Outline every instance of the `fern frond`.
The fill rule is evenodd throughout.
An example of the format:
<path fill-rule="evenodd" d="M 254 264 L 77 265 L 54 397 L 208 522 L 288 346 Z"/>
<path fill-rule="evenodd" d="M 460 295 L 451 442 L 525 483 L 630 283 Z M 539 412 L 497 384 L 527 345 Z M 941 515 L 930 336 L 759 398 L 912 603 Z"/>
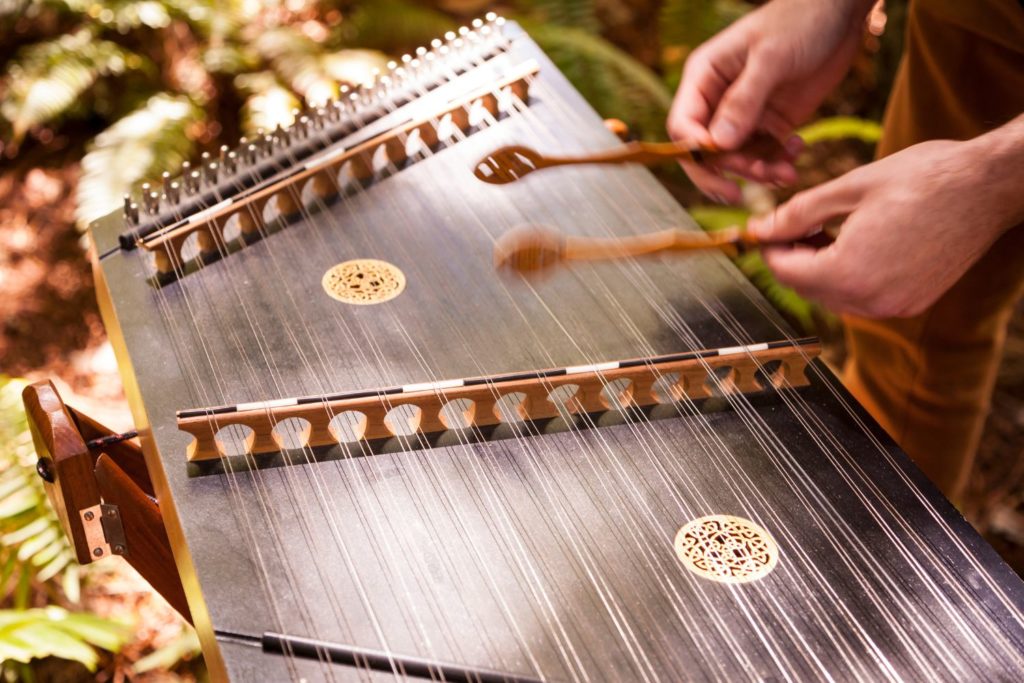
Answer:
<path fill-rule="evenodd" d="M 562 27 L 570 27 L 579 29 L 595 34 L 600 31 L 601 26 L 596 14 L 594 0 L 522 0 L 519 4 L 521 8 L 528 12 L 533 20 Z"/>
<path fill-rule="evenodd" d="M 51 606 L 46 608 L 26 610 L 0 610 L 0 662 L 13 661 L 27 663 L 33 659 L 53 656 L 81 663 L 91 671 L 95 671 L 98 663 L 96 648 L 117 652 L 128 640 L 132 631 L 127 626 L 118 622 L 86 614 L 74 614 L 58 607 Z"/>
<path fill-rule="evenodd" d="M 623 119 L 644 138 L 664 137 L 664 123 L 671 100 L 670 93 L 651 70 L 605 40 L 580 29 L 523 22 L 529 33 L 595 109 L 603 116 Z"/>
<path fill-rule="evenodd" d="M 12 125 L 15 141 L 19 141 L 31 127 L 54 120 L 75 105 L 79 97 L 101 77 L 121 74 L 128 70 L 147 67 L 147 62 L 140 56 L 106 40 L 97 40 L 90 29 L 83 29 L 54 40 L 33 45 L 23 49 L 7 69 L 4 79 L 5 95 L 0 112 Z"/>
<path fill-rule="evenodd" d="M 0 575 L 0 590 L 4 590 L 12 575 L 27 575 L 44 582 L 56 576 L 66 569 L 77 573 L 78 567 L 73 563 L 71 548 L 48 501 L 40 479 L 35 472 L 36 456 L 21 400 L 21 393 L 26 384 L 21 381 L 0 377 L 0 543 L 3 571 Z"/>
<path fill-rule="evenodd" d="M 392 54 L 413 51 L 416 47 L 428 45 L 430 41 L 457 27 L 457 23 L 444 14 L 409 0 L 377 0 L 361 3 L 348 21 L 341 23 L 339 35 L 344 44 L 379 50 Z"/>
<path fill-rule="evenodd" d="M 189 157 L 194 146 L 188 135 L 188 129 L 203 119 L 204 111 L 186 97 L 160 94 L 152 97 L 141 107 L 116 122 L 95 138 L 82 162 L 82 174 L 77 187 L 76 219 L 81 227 L 121 206 L 123 195 L 137 183 L 166 169 L 174 170 Z"/>
<path fill-rule="evenodd" d="M 666 0 L 659 13 L 659 34 L 664 45 L 693 48 L 699 45 L 747 12 L 750 6 L 739 0 Z"/>

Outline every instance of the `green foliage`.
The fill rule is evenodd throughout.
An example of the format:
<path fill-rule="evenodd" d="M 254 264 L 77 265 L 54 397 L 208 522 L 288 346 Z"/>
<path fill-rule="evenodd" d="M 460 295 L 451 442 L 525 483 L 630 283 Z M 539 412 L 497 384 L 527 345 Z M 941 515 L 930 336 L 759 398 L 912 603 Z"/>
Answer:
<path fill-rule="evenodd" d="M 420 3 L 407 0 L 375 0 L 371 2 L 362 2 L 354 11 L 350 19 L 341 25 L 341 38 L 348 44 L 393 53 L 410 52 L 418 46 L 428 45 L 431 40 L 457 28 L 458 23 L 443 13 L 426 7 Z"/>
<path fill-rule="evenodd" d="M 664 45 L 694 48 L 724 28 L 749 10 L 749 5 L 739 0 L 666 0 L 659 11 L 659 35 Z"/>
<path fill-rule="evenodd" d="M 524 25 L 530 34 L 592 106 L 603 116 L 622 118 L 643 138 L 664 137 L 664 123 L 671 101 L 671 94 L 652 71 L 603 39 L 582 29 L 533 23 L 525 20 Z"/>
<path fill-rule="evenodd" d="M 119 120 L 96 138 L 82 162 L 82 174 L 77 187 L 77 214 L 80 221 L 87 223 L 106 214 L 122 205 L 122 197 L 127 188 L 141 178 L 158 176 L 165 169 L 175 170 L 193 152 L 193 144 L 188 135 L 189 126 L 202 118 L 202 110 L 186 96 L 178 95 L 158 94 L 149 99 L 143 106 Z"/>
<path fill-rule="evenodd" d="M 520 4 L 521 8 L 530 14 L 537 22 L 560 27 L 568 27 L 580 29 L 596 35 L 602 28 L 597 16 L 594 0 L 523 0 Z"/>
<path fill-rule="evenodd" d="M 750 251 L 738 256 L 734 261 L 737 266 L 762 293 L 768 301 L 804 333 L 814 334 L 817 326 L 816 321 L 824 317 L 821 307 L 802 298 L 793 290 L 780 284 L 768 268 L 758 252 Z M 704 229 L 711 232 L 733 226 L 745 226 L 750 213 L 747 209 L 732 207 L 720 207 L 698 206 L 689 208 L 690 215 Z"/>
<path fill-rule="evenodd" d="M 873 144 L 878 142 L 881 138 L 883 129 L 881 125 L 874 121 L 848 116 L 839 116 L 835 117 L 822 118 L 804 127 L 797 131 L 808 145 L 822 141 L 851 138 Z"/>
<path fill-rule="evenodd" d="M 692 50 L 750 10 L 750 4 L 739 0 L 666 0 L 662 6 L 658 18 L 658 31 L 663 47 L 663 60 L 662 67 L 668 87 L 673 91 L 677 88 L 681 78 L 682 66 Z"/>
<path fill-rule="evenodd" d="M 77 600 L 78 586 L 78 568 L 71 548 L 47 499 L 41 480 L 35 472 L 35 453 L 21 401 L 23 382 L 0 376 L 0 535 L 0 585 L 6 589 L 11 582 L 15 583 L 14 597 L 16 606 L 25 606 L 29 598 L 30 581 L 47 582 L 54 579 L 70 587 L 71 597 Z"/>
<path fill-rule="evenodd" d="M 98 654 L 96 648 L 112 651 L 118 651 L 129 639 L 132 630 L 126 625 L 86 614 L 73 614 L 59 607 L 51 606 L 44 608 L 25 610 L 0 610 L 0 662 L 15 662 L 26 663 L 51 656 L 78 662 L 94 672 L 98 663 Z"/>
<path fill-rule="evenodd" d="M 179 662 L 197 657 L 201 652 L 199 640 L 195 630 L 189 626 L 182 625 L 181 631 L 175 639 L 162 647 L 136 661 L 132 668 L 132 672 L 137 675 L 155 670 L 168 670 L 174 668 Z"/>
<path fill-rule="evenodd" d="M 21 400 L 24 382 L 0 376 L 0 586 L 15 609 L 0 612 L 0 671 L 10 662 L 28 663 L 31 659 L 53 656 L 80 662 L 92 671 L 98 662 L 95 647 L 117 652 L 130 636 L 130 629 L 120 623 L 85 614 L 73 614 L 58 606 L 26 610 L 40 595 L 51 601 L 77 602 L 79 594 L 79 569 L 71 548 L 47 499 L 41 480 L 35 472 L 36 456 Z"/>
<path fill-rule="evenodd" d="M 25 47 L 9 66 L 4 79 L 7 91 L 0 109 L 0 113 L 12 124 L 14 141 L 20 141 L 31 127 L 51 121 L 68 112 L 82 94 L 101 77 L 119 75 L 130 69 L 143 67 L 145 63 L 141 57 L 109 41 L 96 39 L 91 30 L 82 29 L 57 39 Z"/>

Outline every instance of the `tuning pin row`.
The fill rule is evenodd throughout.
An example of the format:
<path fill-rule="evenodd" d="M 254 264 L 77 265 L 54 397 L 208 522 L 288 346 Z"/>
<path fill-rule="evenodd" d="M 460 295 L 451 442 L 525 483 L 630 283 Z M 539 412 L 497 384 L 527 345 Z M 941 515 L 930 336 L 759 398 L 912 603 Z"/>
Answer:
<path fill-rule="evenodd" d="M 243 170 L 246 165 L 253 165 L 300 140 L 305 140 L 332 126 L 352 128 L 360 125 L 383 104 L 406 93 L 412 88 L 420 89 L 439 79 L 448 78 L 463 65 L 486 56 L 503 43 L 503 19 L 491 11 L 482 19 L 476 19 L 469 25 L 446 33 L 444 37 L 388 63 L 384 71 L 375 71 L 369 83 L 354 88 L 342 87 L 338 98 L 300 112 L 295 110 L 293 123 L 286 128 L 279 127 L 269 135 L 260 130 L 254 139 L 241 138 L 235 148 L 221 147 L 217 159 L 204 152 L 195 168 L 188 161 L 182 164 L 180 178 L 172 179 L 169 173 L 162 174 L 162 194 L 147 184 L 143 184 L 138 204 L 127 194 L 124 199 L 124 219 L 133 225 L 139 222 L 140 210 L 148 215 L 158 215 L 163 203 L 173 206 L 187 197 L 192 196 Z"/>

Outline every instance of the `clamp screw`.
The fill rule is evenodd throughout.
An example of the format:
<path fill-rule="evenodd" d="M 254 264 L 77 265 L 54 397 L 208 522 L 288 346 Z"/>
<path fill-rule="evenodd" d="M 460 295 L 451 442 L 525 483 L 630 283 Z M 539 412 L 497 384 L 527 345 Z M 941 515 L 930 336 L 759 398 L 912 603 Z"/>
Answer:
<path fill-rule="evenodd" d="M 103 555 L 103 551 L 102 548 L 98 547 L 93 550 L 93 554 L 95 557 L 99 557 Z"/>
<path fill-rule="evenodd" d="M 92 521 L 94 518 L 94 513 L 90 511 L 89 511 L 84 514 L 84 517 L 85 521 Z"/>

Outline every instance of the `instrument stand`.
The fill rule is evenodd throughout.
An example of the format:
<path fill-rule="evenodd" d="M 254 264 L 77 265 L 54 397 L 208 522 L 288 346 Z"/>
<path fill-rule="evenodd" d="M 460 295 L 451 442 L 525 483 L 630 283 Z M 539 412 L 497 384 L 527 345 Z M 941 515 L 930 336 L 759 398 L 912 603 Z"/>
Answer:
<path fill-rule="evenodd" d="M 140 446 L 63 403 L 51 381 L 35 382 L 24 390 L 23 399 L 38 458 L 37 468 L 52 506 L 75 550 L 77 561 L 84 565 L 111 555 L 120 555 L 191 624 L 191 615 Z"/>

